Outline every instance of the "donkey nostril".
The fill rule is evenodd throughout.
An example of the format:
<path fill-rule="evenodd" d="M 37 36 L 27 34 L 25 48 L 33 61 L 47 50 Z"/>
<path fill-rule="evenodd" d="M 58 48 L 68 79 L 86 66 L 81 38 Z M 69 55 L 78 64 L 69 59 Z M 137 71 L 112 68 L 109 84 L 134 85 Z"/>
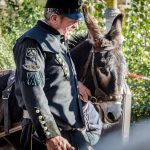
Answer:
<path fill-rule="evenodd" d="M 108 118 L 113 121 L 115 120 L 115 118 L 113 114 L 114 113 L 109 112 L 107 115 Z"/>

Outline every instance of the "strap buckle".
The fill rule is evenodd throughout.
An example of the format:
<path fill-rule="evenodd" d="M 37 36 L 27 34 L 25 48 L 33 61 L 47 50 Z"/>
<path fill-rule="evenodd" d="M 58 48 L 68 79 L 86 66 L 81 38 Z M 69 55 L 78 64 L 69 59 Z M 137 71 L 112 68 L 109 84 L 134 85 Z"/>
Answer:
<path fill-rule="evenodd" d="M 2 94 L 2 98 L 3 100 L 7 100 L 9 98 L 10 94 L 10 88 L 8 88 L 8 89 L 3 91 Z"/>

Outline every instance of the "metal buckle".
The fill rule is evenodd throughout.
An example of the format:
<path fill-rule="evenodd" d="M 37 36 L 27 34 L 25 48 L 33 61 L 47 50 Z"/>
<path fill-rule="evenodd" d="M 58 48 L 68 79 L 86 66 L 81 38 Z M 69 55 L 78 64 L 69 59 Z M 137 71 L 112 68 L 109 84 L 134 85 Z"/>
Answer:
<path fill-rule="evenodd" d="M 3 91 L 2 94 L 2 99 L 6 100 L 7 99 L 9 98 L 10 93 L 9 92 L 11 91 L 7 90 L 5 91 Z"/>
<path fill-rule="evenodd" d="M 82 132 L 86 131 L 86 128 L 75 128 L 71 129 L 74 131 L 78 131 Z"/>

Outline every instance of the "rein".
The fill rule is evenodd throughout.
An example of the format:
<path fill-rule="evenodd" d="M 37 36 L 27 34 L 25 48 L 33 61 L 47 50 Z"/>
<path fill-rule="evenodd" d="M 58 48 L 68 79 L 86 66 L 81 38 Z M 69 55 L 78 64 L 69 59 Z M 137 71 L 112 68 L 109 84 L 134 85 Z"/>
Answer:
<path fill-rule="evenodd" d="M 94 83 L 95 89 L 95 94 L 93 95 L 96 95 L 91 97 L 91 102 L 95 105 L 100 105 L 101 103 L 108 102 L 115 102 L 115 101 L 119 103 L 121 103 L 121 101 L 117 101 L 116 99 L 122 99 L 123 95 L 124 94 L 119 94 L 107 95 L 104 91 L 99 88 L 97 80 L 94 69 L 95 69 L 94 63 L 95 55 L 96 51 L 95 53 L 93 46 L 92 49 L 91 49 L 86 63 L 85 64 L 83 75 L 82 74 L 81 80 L 84 84 L 85 81 L 87 72 L 88 72 L 88 69 L 90 65 L 90 61 L 92 63 L 91 66 L 91 71 Z"/>

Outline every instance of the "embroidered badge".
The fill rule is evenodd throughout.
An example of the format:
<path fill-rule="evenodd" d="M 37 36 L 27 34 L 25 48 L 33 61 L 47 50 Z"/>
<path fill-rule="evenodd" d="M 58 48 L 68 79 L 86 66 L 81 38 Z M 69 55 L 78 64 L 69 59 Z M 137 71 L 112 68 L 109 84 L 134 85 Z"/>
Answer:
<path fill-rule="evenodd" d="M 25 70 L 31 71 L 35 72 L 40 70 L 41 67 L 39 65 L 29 64 L 24 64 L 23 67 Z"/>
<path fill-rule="evenodd" d="M 43 78 L 44 80 L 43 75 L 41 72 L 27 72 L 26 80 L 26 84 L 30 86 L 38 86 L 43 84 L 44 83 Z"/>
<path fill-rule="evenodd" d="M 26 55 L 26 57 L 33 58 L 35 58 L 37 56 L 37 52 L 36 48 L 27 48 Z"/>

